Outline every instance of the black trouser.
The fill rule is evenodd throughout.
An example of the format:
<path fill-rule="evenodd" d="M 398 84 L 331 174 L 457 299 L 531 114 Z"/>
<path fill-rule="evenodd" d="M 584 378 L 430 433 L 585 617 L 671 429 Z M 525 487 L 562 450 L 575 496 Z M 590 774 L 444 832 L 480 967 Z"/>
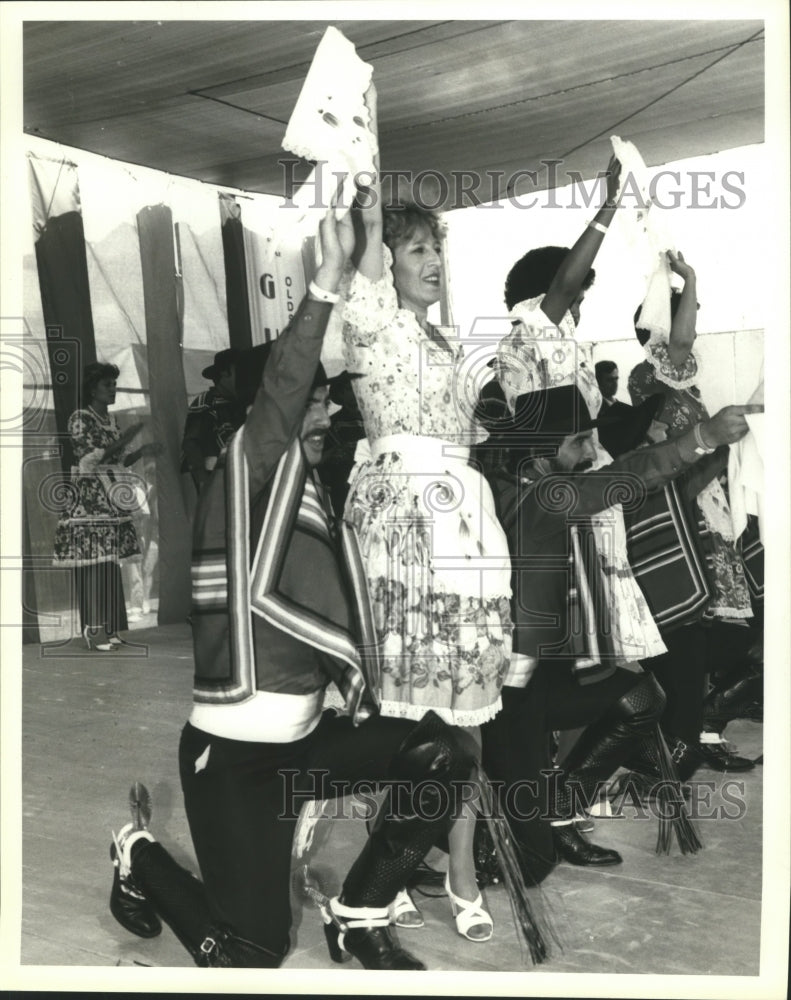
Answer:
<path fill-rule="evenodd" d="M 572 675 L 570 662 L 561 660 L 541 660 L 526 688 L 504 687 L 502 691 L 503 708 L 495 718 L 481 727 L 483 765 L 490 779 L 504 782 L 501 801 L 524 862 L 523 871 L 526 881 L 541 882 L 556 863 L 549 818 L 552 813 L 552 783 L 540 773 L 552 768 L 549 743 L 551 731 L 587 726 L 599 720 L 640 678 L 639 674 L 619 668 L 608 678 L 592 684 L 580 685 Z"/>
<path fill-rule="evenodd" d="M 121 572 L 118 563 L 111 561 L 107 561 L 75 568 L 75 579 L 81 624 L 81 629 L 92 628 L 106 629 L 109 634 L 125 630 L 128 626 Z"/>
<path fill-rule="evenodd" d="M 402 743 L 427 724 L 376 716 L 355 728 L 349 719 L 328 711 L 310 736 L 290 744 L 248 743 L 211 736 L 187 724 L 182 733 L 179 757 L 186 811 L 203 885 L 179 868 L 160 845 L 134 844 L 132 878 L 194 955 L 205 937 L 224 927 L 260 950 L 256 961 L 229 963 L 279 966 L 289 949 L 291 845 L 301 805 L 313 799 L 334 799 L 349 793 L 358 782 L 358 794 L 401 779 L 412 783 L 419 779 L 460 780 L 469 777 L 472 759 L 464 754 L 451 729 L 436 719 L 436 727 L 414 751 L 405 752 Z M 347 877 L 341 898 L 350 906 L 386 906 L 451 819 L 450 798 L 446 799 L 444 813 L 430 820 L 414 819 L 396 794 L 390 800 L 399 816 L 382 820 Z"/>
<path fill-rule="evenodd" d="M 694 623 L 662 635 L 668 652 L 644 661 L 645 668 L 653 672 L 667 696 L 667 705 L 662 718 L 662 728 L 668 736 L 678 737 L 692 747 L 698 744 L 703 725 L 703 705 L 705 694 L 705 678 L 710 667 L 708 654 L 711 628 L 698 623 Z"/>

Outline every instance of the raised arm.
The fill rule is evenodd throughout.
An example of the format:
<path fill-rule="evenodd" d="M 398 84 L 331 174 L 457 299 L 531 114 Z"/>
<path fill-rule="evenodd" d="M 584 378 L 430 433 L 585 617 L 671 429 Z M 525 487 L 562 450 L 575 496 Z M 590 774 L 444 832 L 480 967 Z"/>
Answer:
<path fill-rule="evenodd" d="M 375 173 L 369 186 L 361 189 L 352 216 L 355 228 L 356 243 L 353 259 L 355 267 L 365 277 L 372 281 L 378 280 L 382 275 L 382 245 L 383 223 L 381 185 L 379 175 L 380 161 L 378 152 L 374 158 Z M 372 81 L 365 95 L 365 102 L 369 112 L 369 128 L 378 141 L 377 97 L 375 85 Z"/>
<path fill-rule="evenodd" d="M 667 255 L 671 270 L 683 278 L 684 284 L 679 305 L 672 320 L 668 345 L 668 352 L 671 362 L 678 367 L 683 366 L 689 356 L 696 338 L 697 300 L 695 271 L 685 260 L 681 253 L 676 254 L 668 250 Z"/>
<path fill-rule="evenodd" d="M 617 207 L 615 201 L 618 189 L 621 166 L 617 158 L 612 156 L 606 171 L 606 199 L 594 218 L 587 226 L 566 257 L 554 278 L 542 302 L 542 312 L 557 326 L 581 291 Z"/>
<path fill-rule="evenodd" d="M 287 331 L 275 341 L 263 372 L 262 381 L 244 425 L 244 446 L 250 472 L 250 487 L 253 495 L 262 488 L 274 471 L 280 458 L 300 430 L 315 373 L 319 362 L 322 343 L 332 309 L 332 303 L 309 291 L 298 308 Z M 320 228 L 322 262 L 315 275 L 314 283 L 320 291 L 335 295 L 345 266 L 354 245 L 354 233 L 349 213 L 341 221 L 335 220 L 334 205 L 323 218 Z"/>
<path fill-rule="evenodd" d="M 599 470 L 583 473 L 550 473 L 524 493 L 520 513 L 532 536 L 542 537 L 566 530 L 570 517 L 588 516 L 603 511 L 618 501 L 619 485 L 629 491 L 637 485 L 647 493 L 660 489 L 695 466 L 705 454 L 704 448 L 712 449 L 714 454 L 707 456 L 701 486 L 714 476 L 711 471 L 723 463 L 724 447 L 739 440 L 750 430 L 744 414 L 763 412 L 760 403 L 726 407 L 680 437 L 626 453 Z"/>

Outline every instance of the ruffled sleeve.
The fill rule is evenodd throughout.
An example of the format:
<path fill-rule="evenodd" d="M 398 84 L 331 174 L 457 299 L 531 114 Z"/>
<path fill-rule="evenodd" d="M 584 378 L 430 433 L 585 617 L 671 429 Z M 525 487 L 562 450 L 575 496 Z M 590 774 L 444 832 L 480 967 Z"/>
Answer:
<path fill-rule="evenodd" d="M 646 356 L 654 371 L 655 376 L 658 381 L 672 388 L 679 389 L 689 388 L 698 381 L 698 361 L 695 352 L 691 351 L 684 363 L 680 366 L 675 365 L 670 358 L 667 344 L 660 342 L 646 344 Z"/>
<path fill-rule="evenodd" d="M 376 338 L 377 334 L 391 325 L 398 310 L 398 303 L 391 270 L 393 260 L 391 252 L 387 246 L 382 244 L 383 266 L 382 276 L 373 282 L 356 270 L 350 283 L 344 310 L 344 340 L 347 345 L 369 346 Z"/>
<path fill-rule="evenodd" d="M 96 422 L 91 418 L 89 413 L 83 410 L 76 410 L 69 419 L 68 429 L 75 458 L 81 471 L 85 472 L 93 470 L 99 463 L 104 452 L 104 448 L 96 433 Z"/>
<path fill-rule="evenodd" d="M 109 427 L 101 428 L 89 411 L 77 410 L 69 417 L 68 428 L 71 439 L 72 448 L 79 472 L 84 473 L 92 473 L 100 467 L 121 463 L 130 450 L 126 445 L 115 455 L 113 464 L 104 462 L 103 457 L 106 450 L 121 434 L 114 417 L 110 416 Z"/>
<path fill-rule="evenodd" d="M 513 411 L 514 400 L 521 394 L 575 381 L 577 360 L 574 322 L 569 312 L 565 314 L 559 325 L 555 325 L 544 313 L 541 307 L 544 295 L 515 304 L 510 314 L 513 324 L 512 329 L 498 344 L 494 366 L 509 407 Z M 557 341 L 568 341 L 564 345 Z"/>

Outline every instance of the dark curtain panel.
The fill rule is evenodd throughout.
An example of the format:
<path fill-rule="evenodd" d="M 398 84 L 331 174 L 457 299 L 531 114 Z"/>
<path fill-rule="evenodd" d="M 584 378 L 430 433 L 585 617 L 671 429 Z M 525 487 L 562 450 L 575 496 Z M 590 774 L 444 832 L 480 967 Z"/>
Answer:
<path fill-rule="evenodd" d="M 40 233 L 35 246 L 43 315 L 45 321 L 57 430 L 63 445 L 62 465 L 65 471 L 72 463 L 71 447 L 68 440 L 67 425 L 70 416 L 82 403 L 80 396 L 81 373 L 85 365 L 96 361 L 96 352 L 82 218 L 76 210 L 49 219 Z"/>
<path fill-rule="evenodd" d="M 137 215 L 143 282 L 153 440 L 161 443 L 165 450 L 156 460 L 156 485 L 159 533 L 159 624 L 183 622 L 190 613 L 190 577 L 191 531 L 179 472 L 181 440 L 187 404 L 187 397 L 182 364 L 180 336 L 181 325 L 178 307 L 178 283 L 174 250 L 172 213 L 168 207 L 160 205 L 143 208 Z"/>
<path fill-rule="evenodd" d="M 243 232 L 239 205 L 229 196 L 220 194 L 220 211 L 222 223 L 222 236 L 225 266 L 227 310 L 229 330 L 230 346 L 239 349 L 252 347 L 252 335 L 248 297 L 248 290 Z"/>

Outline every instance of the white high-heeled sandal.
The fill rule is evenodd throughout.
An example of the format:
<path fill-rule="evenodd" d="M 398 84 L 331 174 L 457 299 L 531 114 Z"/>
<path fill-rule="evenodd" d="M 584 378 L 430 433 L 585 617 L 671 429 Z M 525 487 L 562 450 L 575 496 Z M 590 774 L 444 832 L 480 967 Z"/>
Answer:
<path fill-rule="evenodd" d="M 388 912 L 392 923 L 402 929 L 418 929 L 425 926 L 422 914 L 412 899 L 410 893 L 405 889 L 401 889 L 388 907 Z M 416 918 L 405 922 L 403 918 L 412 913 Z"/>
<path fill-rule="evenodd" d="M 101 652 L 113 652 L 117 647 L 108 640 L 102 643 L 98 641 L 100 630 L 86 625 L 82 633 L 89 650 L 95 650 Z"/>
<path fill-rule="evenodd" d="M 474 943 L 482 943 L 491 939 L 493 932 L 493 919 L 483 906 L 483 898 L 480 892 L 474 901 L 467 901 L 455 895 L 450 888 L 449 873 L 446 877 L 444 887 L 450 901 L 458 933 Z M 482 925 L 488 925 L 488 932 L 485 936 L 474 937 L 469 934 L 470 928 Z"/>

